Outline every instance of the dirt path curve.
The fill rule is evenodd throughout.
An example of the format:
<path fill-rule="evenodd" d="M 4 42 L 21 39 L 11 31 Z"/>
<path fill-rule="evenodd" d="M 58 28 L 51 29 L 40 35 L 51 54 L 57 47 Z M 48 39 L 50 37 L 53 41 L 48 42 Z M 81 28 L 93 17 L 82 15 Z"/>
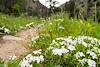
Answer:
<path fill-rule="evenodd" d="M 37 30 L 36 28 L 30 28 L 25 30 L 24 30 L 18 33 L 14 36 L 8 35 L 3 36 L 3 39 L 0 43 L 0 57 L 3 61 L 7 62 L 11 60 L 12 56 L 14 56 L 19 57 L 24 55 L 28 53 L 30 50 L 27 48 L 25 47 L 28 46 L 30 44 L 31 40 L 30 39 L 34 37 L 34 38 L 38 36 L 36 29 Z"/>

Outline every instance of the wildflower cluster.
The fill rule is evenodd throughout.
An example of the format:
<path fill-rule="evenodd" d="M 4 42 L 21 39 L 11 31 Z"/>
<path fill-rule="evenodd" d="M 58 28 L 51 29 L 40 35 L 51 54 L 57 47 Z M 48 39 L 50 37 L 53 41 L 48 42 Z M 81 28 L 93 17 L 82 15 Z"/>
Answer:
<path fill-rule="evenodd" d="M 38 63 L 38 64 L 40 63 L 43 64 L 45 66 L 46 64 L 43 64 L 43 63 L 46 63 L 49 64 L 49 63 L 54 65 L 55 64 L 55 66 L 60 65 L 60 66 L 66 66 L 66 65 L 69 66 L 72 65 L 72 64 L 70 64 L 70 62 L 73 62 L 73 65 L 77 65 L 78 67 L 85 67 L 85 66 L 87 67 L 88 66 L 88 67 L 96 67 L 97 64 L 98 64 L 98 60 L 100 56 L 100 48 L 99 48 L 100 47 L 100 41 L 97 39 L 96 38 L 90 37 L 89 36 L 78 36 L 78 37 L 72 37 L 72 36 L 69 36 L 69 37 L 60 37 L 60 38 L 57 38 L 52 41 L 52 43 L 50 44 L 47 49 L 44 49 L 42 48 L 42 50 L 41 49 L 34 51 L 33 52 L 25 57 L 21 63 L 21 67 L 32 67 L 32 65 L 33 63 Z M 34 42 L 34 39 L 31 40 Z M 37 41 L 35 43 L 37 43 Z M 42 61 L 43 63 L 41 63 Z M 37 38 L 36 38 L 37 39 Z M 42 51 L 43 50 L 43 51 Z M 44 61 L 45 60 L 45 61 Z"/>
<path fill-rule="evenodd" d="M 41 55 L 42 50 L 41 49 L 34 51 L 32 51 L 34 52 L 28 55 L 21 61 L 20 66 L 23 67 L 33 67 L 32 64 L 32 63 L 36 62 L 37 63 L 43 62 L 44 61 L 44 57 L 45 56 Z"/>
<path fill-rule="evenodd" d="M 99 55 L 100 57 L 100 48 L 99 50 L 100 45 L 100 41 L 97 39 L 92 37 L 86 36 L 82 36 L 74 37 L 71 36 L 67 37 L 63 38 L 65 37 L 56 38 L 55 41 L 54 39 L 50 45 L 51 46 L 47 49 L 53 52 L 51 53 L 56 56 L 56 55 L 61 56 L 68 55 L 66 56 L 70 55 L 74 57 L 73 59 L 76 59 L 79 63 L 79 64 L 83 66 L 87 64 L 88 64 L 89 67 L 96 67 L 96 63 L 97 65 L 96 61 L 98 58 Z"/>

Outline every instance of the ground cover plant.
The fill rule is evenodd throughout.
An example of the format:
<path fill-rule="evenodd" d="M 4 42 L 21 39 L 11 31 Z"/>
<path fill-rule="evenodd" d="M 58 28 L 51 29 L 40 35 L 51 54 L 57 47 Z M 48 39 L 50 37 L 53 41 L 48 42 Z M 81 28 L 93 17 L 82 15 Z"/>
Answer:
<path fill-rule="evenodd" d="M 74 19 L 69 19 L 69 17 L 62 16 L 56 17 L 58 16 L 54 16 L 49 20 L 45 20 L 44 26 L 44 30 L 43 30 L 38 38 L 34 41 L 31 42 L 33 42 L 32 46 L 34 49 L 34 51 L 30 54 L 25 57 L 20 63 L 21 67 L 29 66 L 30 67 L 48 67 L 80 67 L 99 67 L 99 61 L 100 63 L 99 54 L 100 54 L 99 51 L 100 50 L 99 48 L 100 40 L 96 38 L 99 38 L 99 34 L 98 36 L 99 31 L 95 30 L 97 29 L 99 30 L 98 24 L 94 24 L 92 21 L 88 20 L 89 21 Z"/>
<path fill-rule="evenodd" d="M 13 35 L 19 31 L 23 29 L 25 29 L 25 27 L 32 26 L 33 26 L 38 23 L 41 22 L 38 18 L 38 21 L 37 18 L 25 17 L 18 17 L 10 16 L 3 14 L 0 13 L 0 30 L 4 30 L 6 32 L 4 33 L 9 33 Z M 36 22 L 36 23 L 35 24 L 35 22 Z"/>
<path fill-rule="evenodd" d="M 98 28 L 99 30 L 98 26 L 91 21 L 89 20 L 87 21 L 75 19 L 69 19 L 69 17 L 65 17 L 64 15 L 57 17 L 57 16 L 53 16 L 50 20 L 45 20 L 46 23 L 44 24 L 45 26 L 44 31 L 40 34 L 39 38 L 35 41 L 33 41 L 33 45 L 32 45 L 35 50 L 34 49 L 33 53 L 32 53 L 25 57 L 21 63 L 21 67 L 24 67 L 25 65 L 25 63 L 27 63 L 26 66 L 29 65 L 30 67 L 33 66 L 42 67 L 40 66 L 47 67 L 78 67 L 99 67 L 99 60 L 99 56 L 97 52 L 99 52 L 99 39 L 94 38 L 99 36 L 96 29 Z M 34 64 L 29 64 L 32 63 Z M 96 59 L 97 57 L 98 59 Z"/>
<path fill-rule="evenodd" d="M 100 55 L 100 51 L 99 46 L 100 48 L 99 44 L 100 46 L 100 40 L 97 39 L 92 37 L 86 36 L 81 36 L 75 37 L 70 36 L 66 37 L 60 37 L 53 40 L 52 41 L 46 49 L 45 49 L 41 47 L 46 45 L 42 45 L 42 46 L 37 48 L 37 46 L 38 45 L 39 47 L 39 44 L 36 45 L 36 46 L 34 45 L 37 49 L 36 49 L 30 54 L 25 57 L 21 62 L 21 67 L 26 67 L 24 66 L 29 67 L 27 66 L 31 67 L 34 66 L 32 67 L 36 66 L 34 67 L 43 67 L 41 66 L 46 67 L 71 67 L 71 66 L 74 67 L 97 67 L 95 66 L 99 67 L 100 58 L 99 60 Z M 38 41 L 35 42 L 38 43 Z M 44 41 L 43 43 L 45 43 Z"/>
<path fill-rule="evenodd" d="M 33 52 L 27 55 L 23 58 L 19 59 L 12 57 L 12 61 L 11 62 L 6 64 L 2 62 L 1 63 L 2 66 L 13 67 L 67 67 L 99 67 L 100 59 L 99 60 L 100 54 L 100 42 L 99 37 L 100 39 L 99 32 L 99 24 L 94 22 L 90 20 L 86 21 L 85 20 L 69 18 L 65 12 L 64 14 L 59 15 L 61 14 L 54 15 L 51 17 L 50 18 L 41 20 L 41 23 L 43 23 L 43 28 L 41 32 L 39 32 L 39 35 L 34 42 L 33 38 L 32 41 L 31 48 L 33 48 Z M 31 25 L 29 24 L 28 24 L 29 26 Z"/>

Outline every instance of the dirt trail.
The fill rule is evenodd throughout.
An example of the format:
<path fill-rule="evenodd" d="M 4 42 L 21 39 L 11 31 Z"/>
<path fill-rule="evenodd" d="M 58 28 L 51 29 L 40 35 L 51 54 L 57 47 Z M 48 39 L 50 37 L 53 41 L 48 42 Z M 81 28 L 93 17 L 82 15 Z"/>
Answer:
<path fill-rule="evenodd" d="M 34 37 L 34 38 L 38 36 L 36 29 L 37 28 L 30 28 L 26 30 L 24 30 L 18 33 L 14 36 L 8 35 L 3 36 L 3 38 L 1 42 L 0 43 L 0 57 L 3 61 L 7 62 L 10 61 L 12 56 L 14 56 L 19 57 L 24 55 L 28 53 L 30 50 L 27 48 L 25 47 L 28 46 L 30 44 L 31 40 L 30 39 Z"/>

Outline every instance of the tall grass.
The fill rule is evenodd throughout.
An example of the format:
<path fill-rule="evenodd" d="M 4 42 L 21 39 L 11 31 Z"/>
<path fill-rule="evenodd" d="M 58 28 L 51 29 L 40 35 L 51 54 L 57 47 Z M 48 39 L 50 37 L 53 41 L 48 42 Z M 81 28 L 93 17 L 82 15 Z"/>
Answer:
<path fill-rule="evenodd" d="M 96 32 L 96 30 L 94 29 L 96 29 L 93 22 L 91 21 L 87 21 L 79 19 L 77 19 L 69 18 L 67 14 L 66 15 L 65 13 L 61 15 L 59 14 L 51 17 L 51 19 L 46 21 L 45 26 L 45 31 L 44 32 L 49 35 L 52 34 L 53 37 L 66 36 L 75 36 L 82 35 L 95 36 Z"/>
<path fill-rule="evenodd" d="M 34 46 L 34 49 L 40 49 L 40 48 L 44 50 L 48 47 L 49 47 L 49 45 L 52 41 L 54 39 L 60 37 L 73 36 L 77 37 L 78 36 L 90 36 L 98 38 L 100 38 L 99 32 L 100 34 L 100 28 L 98 23 L 94 23 L 92 20 L 84 21 L 86 20 L 77 19 L 69 18 L 69 16 L 65 13 L 59 14 L 59 13 L 56 15 L 54 15 L 48 19 L 44 20 L 44 28 L 42 29 L 42 33 L 41 31 L 39 36 L 41 37 L 37 40 L 37 41 L 36 45 L 32 45 Z"/>
<path fill-rule="evenodd" d="M 0 27 L 4 27 L 10 30 L 11 32 L 11 34 L 15 34 L 17 32 L 22 28 L 24 28 L 27 24 L 32 23 L 33 23 L 34 26 L 34 24 L 39 22 L 39 19 L 35 18 L 25 17 L 18 17 L 10 16 L 2 14 L 0 14 Z"/>

